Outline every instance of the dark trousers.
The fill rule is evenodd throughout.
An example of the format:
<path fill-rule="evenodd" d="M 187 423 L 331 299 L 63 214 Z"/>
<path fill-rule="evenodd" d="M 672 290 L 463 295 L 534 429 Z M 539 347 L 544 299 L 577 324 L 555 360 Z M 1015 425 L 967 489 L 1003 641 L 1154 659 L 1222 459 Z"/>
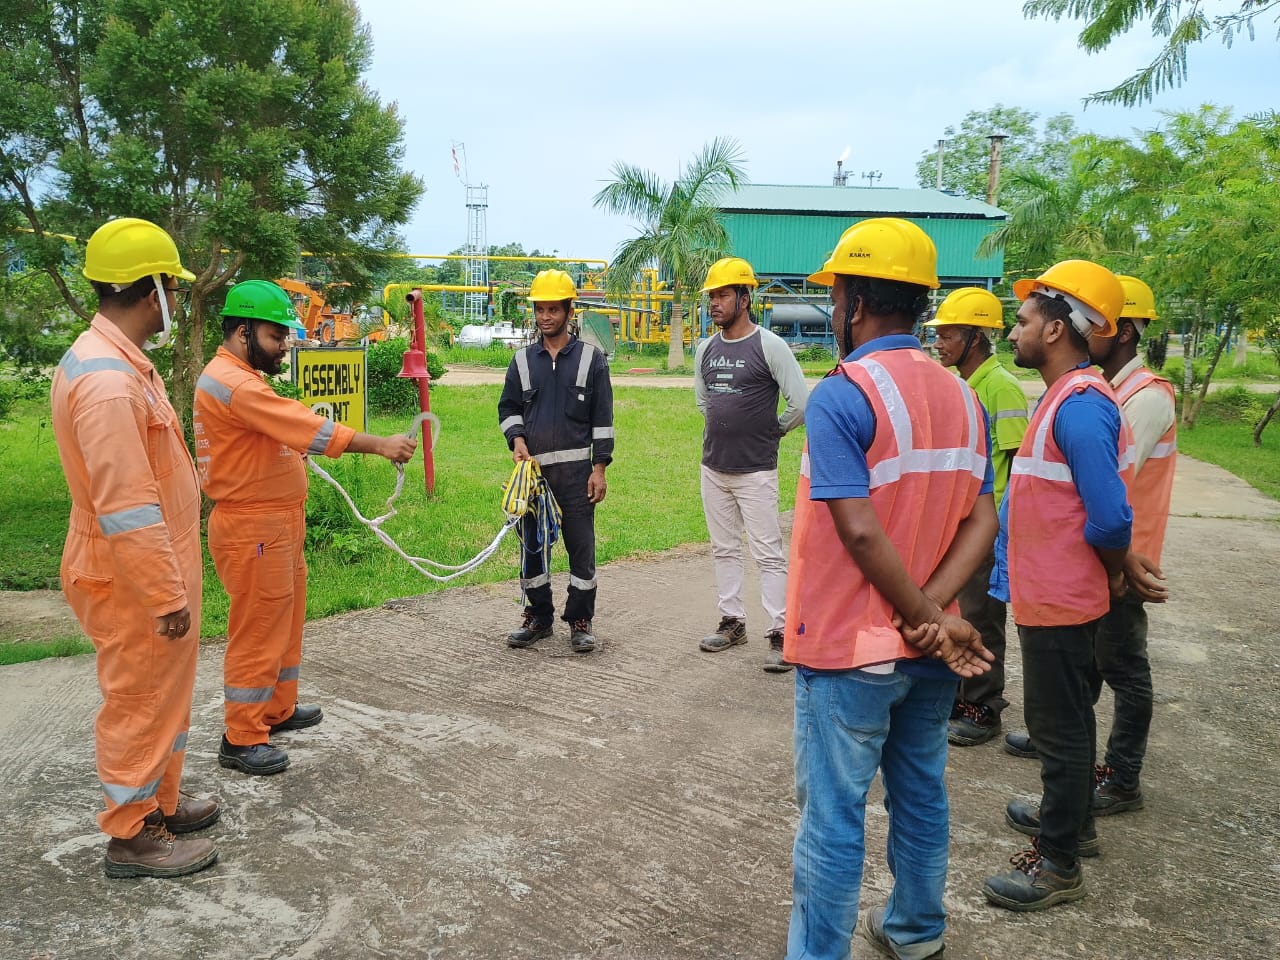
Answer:
<path fill-rule="evenodd" d="M 990 596 L 988 592 L 991 573 L 994 565 L 994 551 L 983 562 L 959 593 L 958 600 L 961 616 L 972 624 L 980 634 L 984 645 L 996 655 L 989 672 L 961 680 L 957 699 L 987 707 L 998 716 L 1009 704 L 1003 695 L 1005 686 L 1006 624 L 1006 604 Z"/>
<path fill-rule="evenodd" d="M 1040 754 L 1042 786 L 1040 850 L 1059 867 L 1071 868 L 1076 861 L 1079 835 L 1092 819 L 1093 766 L 1095 761 L 1094 666 L 1094 646 L 1100 619 L 1079 625 L 1055 627 L 1018 627 L 1024 678 L 1024 710 L 1027 729 Z"/>
<path fill-rule="evenodd" d="M 560 538 L 569 556 L 570 581 L 562 619 L 568 622 L 594 619 L 596 592 L 596 579 L 594 528 L 594 505 L 587 499 L 586 484 L 591 471 L 590 463 L 553 464 L 541 470 L 562 511 Z M 544 564 L 542 551 L 525 549 L 522 553 L 521 576 L 525 591 L 526 609 L 539 624 L 551 624 L 555 611 L 549 574 Z M 536 533 L 536 519 L 527 516 L 521 520 L 520 534 L 524 543 L 533 544 Z"/>
<path fill-rule="evenodd" d="M 1093 698 L 1096 704 L 1104 680 L 1114 693 L 1114 718 L 1107 744 L 1105 763 L 1114 769 L 1117 783 L 1125 789 L 1135 789 L 1138 785 L 1152 718 L 1153 702 L 1153 685 L 1147 650 L 1148 621 L 1143 602 L 1134 596 L 1112 600 L 1109 612 L 1101 619 L 1095 643 L 1095 666 Z"/>

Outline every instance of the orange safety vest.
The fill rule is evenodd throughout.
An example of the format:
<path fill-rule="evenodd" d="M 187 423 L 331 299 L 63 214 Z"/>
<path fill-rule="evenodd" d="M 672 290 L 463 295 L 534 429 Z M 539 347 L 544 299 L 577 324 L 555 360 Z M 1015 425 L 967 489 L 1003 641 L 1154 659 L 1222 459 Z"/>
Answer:
<path fill-rule="evenodd" d="M 967 384 L 916 349 L 875 351 L 838 369 L 867 396 L 875 417 L 875 432 L 867 456 L 870 504 L 915 583 L 925 584 L 951 545 L 960 522 L 970 514 L 988 470 L 987 433 L 977 396 Z M 810 501 L 808 446 L 806 442 L 797 491 L 789 564 L 784 659 L 817 669 L 849 669 L 922 656 L 919 650 L 906 642 L 892 622 L 895 611 L 890 603 L 868 582 L 840 539 L 826 503 Z M 954 602 L 947 612 L 959 612 Z"/>
<path fill-rule="evenodd" d="M 1065 457 L 1055 440 L 1052 429 L 1059 406 L 1068 395 L 1093 388 L 1118 405 L 1115 395 L 1105 380 L 1088 370 L 1078 370 L 1061 377 L 1039 402 L 1013 463 L 1008 496 L 1008 560 L 1010 591 L 1015 623 L 1025 626 L 1065 626 L 1086 623 L 1103 616 L 1109 609 L 1110 596 L 1105 568 L 1095 549 L 1084 539 L 1086 512 Z M 1121 477 L 1127 490 L 1133 483 L 1132 433 L 1122 416 L 1117 453 Z"/>
<path fill-rule="evenodd" d="M 1134 513 L 1131 549 L 1159 564 L 1168 519 L 1176 460 L 1176 415 L 1174 421 L 1159 439 L 1146 460 L 1137 470 L 1133 483 L 1129 487 L 1131 505 Z M 1139 367 L 1114 389 L 1118 400 L 1123 407 L 1140 391 L 1149 387 L 1161 390 L 1175 403 L 1175 392 L 1171 382 L 1156 375 L 1146 368 Z"/>

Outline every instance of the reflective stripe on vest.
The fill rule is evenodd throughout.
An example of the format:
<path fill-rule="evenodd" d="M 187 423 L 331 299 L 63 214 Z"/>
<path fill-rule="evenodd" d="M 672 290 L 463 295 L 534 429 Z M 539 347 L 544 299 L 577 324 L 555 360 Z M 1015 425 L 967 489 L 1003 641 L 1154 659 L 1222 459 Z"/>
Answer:
<path fill-rule="evenodd" d="M 1176 462 L 1176 445 L 1177 425 L 1175 414 L 1174 420 L 1153 447 L 1146 460 L 1137 471 L 1130 489 L 1130 499 L 1134 514 L 1131 550 L 1146 557 L 1158 565 L 1161 557 L 1168 519 Z M 1123 406 L 1143 389 L 1152 388 L 1163 390 L 1171 402 L 1176 402 L 1172 383 L 1140 366 L 1117 386 L 1115 393 Z"/>
<path fill-rule="evenodd" d="M 905 473 L 944 472 L 958 470 L 969 472 L 981 481 L 985 476 L 987 458 L 972 447 L 917 449 L 914 445 L 910 415 L 904 398 L 886 368 L 877 361 L 866 359 L 861 364 L 873 381 L 886 408 L 899 455 L 878 463 L 870 469 L 869 487 L 873 489 L 898 480 Z M 962 389 L 961 393 L 966 415 L 967 427 L 966 438 L 974 437 L 978 430 L 977 398 L 971 389 Z"/>
<path fill-rule="evenodd" d="M 1107 613 L 1110 603 L 1106 572 L 1097 553 L 1084 539 L 1086 512 L 1065 457 L 1051 432 L 1058 409 L 1067 396 L 1093 388 L 1115 403 L 1115 396 L 1108 383 L 1089 371 L 1081 370 L 1063 376 L 1040 401 L 1013 464 L 1007 496 L 1009 505 L 1008 558 L 1011 597 L 1015 622 L 1024 626 L 1066 626 L 1086 623 Z M 1133 479 L 1131 432 L 1122 416 L 1116 452 L 1120 474 L 1128 489 Z"/>
<path fill-rule="evenodd" d="M 987 431 L 981 428 L 976 395 L 965 383 L 917 350 L 878 351 L 843 367 L 841 371 L 867 398 L 875 417 L 875 434 L 866 453 L 869 472 L 874 479 L 868 498 L 884 530 L 916 584 L 926 582 L 950 546 L 961 520 L 971 513 L 987 470 Z M 818 669 L 848 669 L 922 656 L 893 626 L 894 609 L 865 578 L 841 541 L 826 503 L 809 500 L 811 465 L 806 444 L 797 491 L 788 574 L 784 658 Z"/>

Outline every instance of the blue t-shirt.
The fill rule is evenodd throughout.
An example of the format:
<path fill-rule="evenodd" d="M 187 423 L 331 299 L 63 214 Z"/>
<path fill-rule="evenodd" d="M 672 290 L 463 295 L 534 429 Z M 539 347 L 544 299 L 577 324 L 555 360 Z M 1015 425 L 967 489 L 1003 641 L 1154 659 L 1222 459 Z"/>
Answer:
<path fill-rule="evenodd" d="M 1117 451 L 1121 426 L 1120 411 L 1116 404 L 1097 390 L 1089 389 L 1064 397 L 1056 412 L 1052 428 L 1055 441 L 1063 453 L 1086 512 L 1084 539 L 1091 546 L 1104 549 L 1123 549 L 1129 545 L 1132 527 L 1132 511 L 1124 484 L 1119 472 Z M 1008 495 L 999 510 L 1000 530 L 996 542 L 996 557 L 989 588 L 990 595 L 1005 602 L 1010 601 L 1007 558 L 1008 536 Z M 1076 369 L 1087 368 L 1090 364 L 1083 362 Z"/>
<path fill-rule="evenodd" d="M 811 500 L 864 499 L 869 496 L 869 472 L 866 456 L 874 438 L 876 419 L 870 401 L 860 388 L 841 375 L 825 378 L 812 391 L 805 414 L 808 444 Z M 917 339 L 907 333 L 874 338 L 855 350 L 846 358 L 846 362 L 858 360 L 872 352 L 901 349 L 921 349 Z M 950 671 L 942 661 L 929 658 L 898 661 L 898 668 L 906 672 L 931 676 L 950 675 Z M 987 438 L 988 463 L 980 494 L 993 493 L 994 475 L 990 459 L 990 438 L 983 410 L 983 435 Z"/>

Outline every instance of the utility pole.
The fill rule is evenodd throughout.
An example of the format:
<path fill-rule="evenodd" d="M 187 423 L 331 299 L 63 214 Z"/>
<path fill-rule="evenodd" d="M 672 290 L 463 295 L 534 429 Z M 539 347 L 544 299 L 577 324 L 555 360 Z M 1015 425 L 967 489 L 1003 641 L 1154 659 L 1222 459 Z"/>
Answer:
<path fill-rule="evenodd" d="M 997 133 L 988 137 L 991 145 L 990 154 L 987 195 L 987 203 L 993 206 L 997 206 L 1002 146 L 1008 135 Z"/>
<path fill-rule="evenodd" d="M 943 188 L 943 163 L 946 139 L 938 139 L 937 144 L 936 173 L 936 189 L 941 192 Z"/>

